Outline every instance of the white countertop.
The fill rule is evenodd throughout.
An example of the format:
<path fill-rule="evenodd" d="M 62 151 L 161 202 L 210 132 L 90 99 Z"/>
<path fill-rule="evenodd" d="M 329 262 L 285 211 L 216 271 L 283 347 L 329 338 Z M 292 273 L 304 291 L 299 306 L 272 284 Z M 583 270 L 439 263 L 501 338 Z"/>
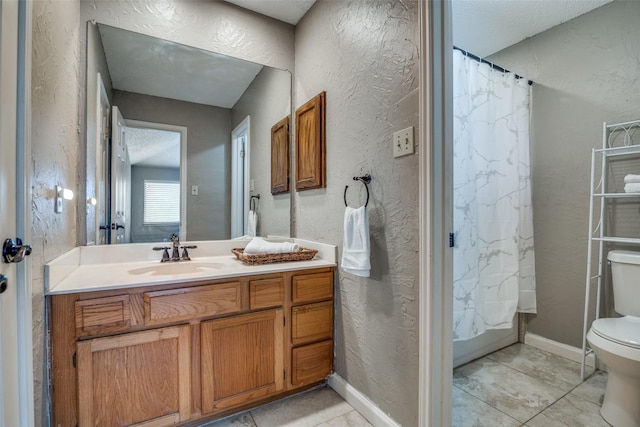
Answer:
<path fill-rule="evenodd" d="M 162 252 L 154 252 L 151 248 L 159 244 L 139 244 L 77 247 L 57 258 L 45 266 L 45 283 L 48 295 L 104 290 L 133 287 L 177 283 L 288 271 L 336 266 L 336 246 L 298 239 L 288 239 L 306 248 L 317 249 L 318 253 L 313 260 L 255 265 L 246 265 L 237 259 L 229 250 L 246 246 L 248 240 L 238 241 L 186 242 L 182 244 L 197 245 L 197 249 L 190 250 L 191 261 L 170 262 L 164 263 L 160 262 Z"/>

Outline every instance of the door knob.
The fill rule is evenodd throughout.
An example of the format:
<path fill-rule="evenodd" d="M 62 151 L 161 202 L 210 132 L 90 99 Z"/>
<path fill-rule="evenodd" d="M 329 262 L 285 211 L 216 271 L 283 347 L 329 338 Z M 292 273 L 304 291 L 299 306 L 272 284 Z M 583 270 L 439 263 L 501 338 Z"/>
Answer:
<path fill-rule="evenodd" d="M 16 238 L 16 240 L 10 239 L 6 239 L 3 246 L 2 252 L 3 258 L 6 263 L 16 263 L 20 262 L 27 256 L 31 254 L 32 248 L 30 245 L 23 245 L 21 238 Z"/>

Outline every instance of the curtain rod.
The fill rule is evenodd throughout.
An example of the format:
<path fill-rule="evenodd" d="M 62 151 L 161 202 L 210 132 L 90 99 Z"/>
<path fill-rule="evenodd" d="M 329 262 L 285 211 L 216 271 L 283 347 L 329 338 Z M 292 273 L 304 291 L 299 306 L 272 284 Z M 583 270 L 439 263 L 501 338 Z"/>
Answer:
<path fill-rule="evenodd" d="M 453 46 L 453 49 L 462 52 L 465 56 L 478 62 L 483 63 L 489 65 L 493 69 L 500 72 L 505 73 L 511 73 L 510 71 L 499 66 L 482 58 L 456 46 Z M 517 74 L 513 73 L 516 79 L 522 79 L 523 77 Z M 533 84 L 533 80 L 527 80 L 528 84 L 531 85 Z"/>

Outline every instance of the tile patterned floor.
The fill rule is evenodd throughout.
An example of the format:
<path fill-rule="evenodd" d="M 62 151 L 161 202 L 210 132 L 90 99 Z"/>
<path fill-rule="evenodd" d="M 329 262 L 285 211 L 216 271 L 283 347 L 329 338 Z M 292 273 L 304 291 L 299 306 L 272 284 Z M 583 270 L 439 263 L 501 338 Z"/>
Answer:
<path fill-rule="evenodd" d="M 367 421 L 336 393 L 330 387 L 324 386 L 271 403 L 234 416 L 207 424 L 201 427 L 347 427 L 373 427 Z"/>
<path fill-rule="evenodd" d="M 606 373 L 599 371 L 584 382 L 580 382 L 580 364 L 524 344 L 516 344 L 455 369 L 453 376 L 453 427 L 609 427 L 599 414 L 606 384 Z M 373 427 L 367 421 L 336 393 L 326 385 L 231 417 L 206 424 L 201 427 Z"/>
<path fill-rule="evenodd" d="M 606 373 L 599 371 L 584 382 L 580 382 L 580 364 L 533 347 L 522 344 L 516 344 L 455 369 L 453 377 L 453 427 L 480 427 L 491 426 L 520 427 L 609 427 L 599 414 L 606 384 Z"/>

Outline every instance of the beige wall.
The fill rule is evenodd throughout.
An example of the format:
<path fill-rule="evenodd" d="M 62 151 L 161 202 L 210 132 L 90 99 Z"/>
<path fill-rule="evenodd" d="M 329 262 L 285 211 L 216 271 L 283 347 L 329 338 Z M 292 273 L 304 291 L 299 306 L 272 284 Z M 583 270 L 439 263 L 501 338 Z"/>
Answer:
<path fill-rule="evenodd" d="M 538 308 L 538 314 L 529 318 L 528 331 L 565 344 L 581 347 L 587 248 L 590 162 L 592 147 L 602 147 L 602 122 L 622 122 L 640 118 L 640 62 L 637 57 L 640 50 L 640 1 L 616 1 L 524 41 L 493 56 L 492 60 L 504 67 L 533 80 L 531 136 L 532 158 L 532 186 Z"/>
<path fill-rule="evenodd" d="M 47 418 L 45 372 L 44 264 L 85 241 L 84 225 L 86 145 L 84 113 L 85 109 L 85 75 L 86 23 L 89 19 L 219 52 L 284 69 L 293 70 L 293 26 L 245 11 L 224 2 L 175 2 L 172 9 L 161 7 L 159 2 L 151 0 L 135 2 L 68 0 L 63 1 L 37 0 L 33 2 L 32 35 L 32 155 L 33 219 L 32 230 L 33 326 L 35 401 L 36 425 L 44 425 Z M 75 200 L 66 203 L 64 214 L 54 214 L 53 189 L 57 183 L 76 192 Z M 128 6 L 128 13 L 123 13 L 122 6 Z"/>
<path fill-rule="evenodd" d="M 396 159 L 392 156 L 392 133 L 418 123 L 418 1 L 343 1 L 319 0 L 296 27 L 295 56 L 295 107 L 299 106 L 320 92 L 326 91 L 326 124 L 327 188 L 294 193 L 294 232 L 297 237 L 341 245 L 344 209 L 343 194 L 345 185 L 349 185 L 348 197 L 352 206 L 363 203 L 365 192 L 360 183 L 354 183 L 351 177 L 368 173 L 372 174 L 371 195 L 368 208 L 370 217 L 372 270 L 370 279 L 361 278 L 339 271 L 336 290 L 335 371 L 403 426 L 415 426 L 418 422 L 418 232 L 418 156 L 413 155 Z"/>
<path fill-rule="evenodd" d="M 231 110 L 224 108 L 115 90 L 113 104 L 119 107 L 125 119 L 136 120 L 187 127 L 187 195 L 186 199 L 187 231 L 187 240 L 218 240 L 230 238 L 230 209 L 231 197 L 230 184 Z M 199 185 L 199 196 L 192 196 L 189 191 L 192 185 Z"/>
<path fill-rule="evenodd" d="M 79 23 L 79 4 L 74 1 L 54 2 L 34 0 L 32 22 L 32 90 L 31 94 L 32 208 L 32 283 L 35 408 L 35 425 L 43 425 L 46 418 L 45 345 L 44 288 L 44 264 L 76 246 L 76 201 L 64 202 L 64 212 L 57 215 L 54 211 L 55 184 L 77 191 L 79 155 L 78 115 Z"/>
<path fill-rule="evenodd" d="M 257 234 L 262 236 L 271 235 L 290 236 L 290 227 L 291 197 L 290 193 L 271 195 L 271 127 L 291 113 L 291 73 L 281 70 L 267 67 L 262 69 L 248 88 L 232 109 L 232 124 L 234 129 L 245 117 L 250 116 L 250 179 L 254 181 L 254 191 L 250 193 L 260 195 L 257 207 L 258 221 Z"/>
<path fill-rule="evenodd" d="M 364 190 L 350 178 L 369 172 L 373 176 L 369 206 L 372 249 L 372 275 L 367 280 L 339 272 L 336 293 L 336 372 L 404 426 L 416 425 L 418 416 L 418 217 L 418 158 L 414 155 L 393 160 L 391 142 L 392 132 L 418 123 L 418 1 L 319 1 L 296 29 L 295 53 L 294 108 L 323 90 L 327 92 L 327 188 L 294 193 L 292 235 L 340 245 L 342 241 L 343 190 L 349 183 L 352 206 L 363 200 Z M 38 422 L 45 412 L 42 396 L 44 337 L 42 326 L 42 265 L 75 245 L 75 208 L 68 209 L 64 215 L 54 215 L 49 189 L 57 180 L 75 189 L 87 155 L 79 148 L 85 145 L 83 116 L 84 104 L 84 53 L 79 53 L 77 39 L 84 50 L 84 22 L 89 19 L 294 71 L 294 27 L 245 12 L 223 2 L 175 2 L 174 8 L 161 10 L 153 0 L 138 1 L 126 14 L 117 8 L 134 2 L 81 1 L 81 17 L 76 2 L 36 3 L 34 10 L 33 111 L 34 127 L 34 255 L 41 257 L 34 259 L 34 306 L 39 312 L 34 326 L 37 392 Z M 159 26 L 157 17 L 165 18 Z"/>

